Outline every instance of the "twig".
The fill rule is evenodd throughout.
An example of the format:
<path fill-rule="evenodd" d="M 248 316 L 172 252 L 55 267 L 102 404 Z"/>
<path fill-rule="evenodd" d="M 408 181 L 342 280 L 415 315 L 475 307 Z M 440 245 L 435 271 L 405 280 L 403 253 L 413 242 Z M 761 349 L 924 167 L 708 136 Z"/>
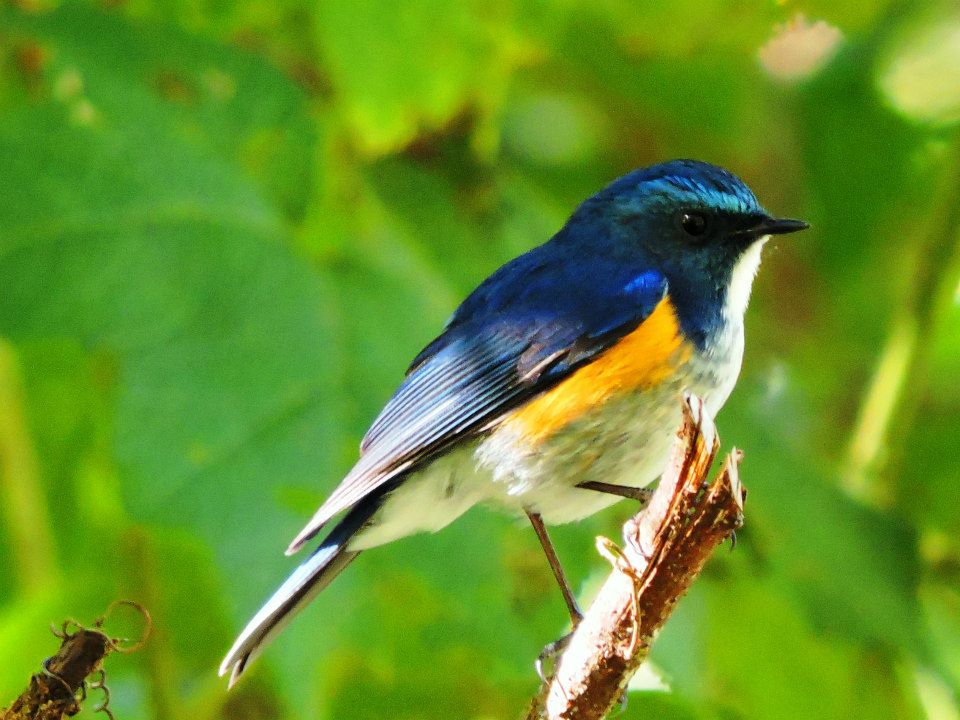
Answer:
<path fill-rule="evenodd" d="M 106 656 L 112 652 L 129 653 L 138 650 L 146 640 L 152 625 L 149 613 L 139 604 L 128 601 L 119 601 L 111 604 L 104 616 L 98 618 L 90 629 L 68 619 L 59 629 L 53 629 L 54 635 L 62 640 L 58 653 L 41 663 L 41 671 L 31 678 L 28 688 L 5 710 L 0 710 L 0 720 L 55 720 L 74 715 L 80 710 L 80 701 L 85 698 L 87 677 L 96 674 L 100 677 L 89 686 L 102 692 L 104 701 L 96 708 L 110 718 L 114 717 L 108 707 L 109 691 L 104 682 L 102 663 Z M 131 606 L 143 615 L 145 629 L 142 638 L 131 646 L 122 647 L 123 640 L 111 637 L 102 630 L 102 624 L 117 606 Z M 71 626 L 77 628 L 72 632 L 68 631 Z"/>
<path fill-rule="evenodd" d="M 683 421 L 667 468 L 648 506 L 624 525 L 625 548 L 621 549 L 605 538 L 598 538 L 598 547 L 614 566 L 614 572 L 609 576 L 557 662 L 555 673 L 543 685 L 528 709 L 527 720 L 601 719 L 616 705 L 630 679 L 646 657 L 654 637 L 717 546 L 742 525 L 745 492 L 740 483 L 737 470 L 741 455 L 736 449 L 727 457 L 719 477 L 711 484 L 705 480 L 720 446 L 715 429 L 699 398 L 687 395 L 683 402 Z"/>

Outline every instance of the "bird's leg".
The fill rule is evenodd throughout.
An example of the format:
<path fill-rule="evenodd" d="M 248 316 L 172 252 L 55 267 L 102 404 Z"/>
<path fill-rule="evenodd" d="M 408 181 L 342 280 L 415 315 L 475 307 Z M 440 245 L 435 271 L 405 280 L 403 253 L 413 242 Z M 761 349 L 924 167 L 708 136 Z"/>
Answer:
<path fill-rule="evenodd" d="M 582 618 L 582 614 L 577 604 L 566 578 L 558 557 L 539 513 L 526 510 L 527 515 L 539 540 L 555 578 L 559 586 L 571 618 L 572 628 L 576 628 Z"/>
<path fill-rule="evenodd" d="M 577 485 L 577 487 L 607 494 L 615 495 L 626 498 L 635 500 L 641 504 L 641 506 L 646 506 L 653 494 L 653 490 L 648 488 L 637 488 L 596 481 L 587 481 Z"/>

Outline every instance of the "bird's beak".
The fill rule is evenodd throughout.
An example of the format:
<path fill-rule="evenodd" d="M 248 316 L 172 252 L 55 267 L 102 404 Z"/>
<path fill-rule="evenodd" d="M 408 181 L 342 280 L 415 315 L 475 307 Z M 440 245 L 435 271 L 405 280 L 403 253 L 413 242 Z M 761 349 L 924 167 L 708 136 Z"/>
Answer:
<path fill-rule="evenodd" d="M 788 234 L 809 228 L 809 224 L 803 221 L 794 219 L 780 219 L 769 217 L 765 217 L 756 225 L 750 228 L 748 232 L 757 237 L 768 235 Z"/>

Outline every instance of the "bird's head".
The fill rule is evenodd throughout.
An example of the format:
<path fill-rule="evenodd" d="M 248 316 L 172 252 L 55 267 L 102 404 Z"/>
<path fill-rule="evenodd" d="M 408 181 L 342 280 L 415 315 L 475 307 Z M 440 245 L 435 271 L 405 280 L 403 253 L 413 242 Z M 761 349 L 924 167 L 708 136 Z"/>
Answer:
<path fill-rule="evenodd" d="M 750 189 L 736 176 L 722 168 L 700 161 L 676 160 L 635 171 L 620 178 L 585 203 L 581 210 L 595 217 L 600 213 L 606 217 L 617 245 L 628 252 L 635 247 L 666 276 L 679 313 L 691 323 L 706 326 L 743 314 L 760 258 L 761 248 L 770 235 L 795 232 L 808 227 L 806 222 L 775 218 L 763 209 Z"/>

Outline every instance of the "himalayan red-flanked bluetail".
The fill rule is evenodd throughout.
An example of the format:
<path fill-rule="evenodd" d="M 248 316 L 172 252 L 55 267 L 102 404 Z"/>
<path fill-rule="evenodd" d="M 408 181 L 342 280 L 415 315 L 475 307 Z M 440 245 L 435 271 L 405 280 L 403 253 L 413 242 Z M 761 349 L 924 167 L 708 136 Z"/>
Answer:
<path fill-rule="evenodd" d="M 596 512 L 654 482 L 662 472 L 680 416 L 682 391 L 697 393 L 712 416 L 722 407 L 738 379 L 744 347 L 744 314 L 765 241 L 771 236 L 807 228 L 802 221 L 774 218 L 762 208 L 749 188 L 729 171 L 703 162 L 680 160 L 630 172 L 582 203 L 553 238 L 495 271 L 455 311 L 440 335 L 414 358 L 405 379 L 365 435 L 357 463 L 289 546 L 288 553 L 297 551 L 339 515 L 337 524 L 249 622 L 221 665 L 220 674 L 231 673 L 231 685 L 278 631 L 363 551 L 414 533 L 439 531 L 476 504 L 494 505 L 531 519 L 559 579 L 563 577 L 542 524 L 570 523 Z M 564 596 L 575 619 L 577 608 L 568 591 Z"/>

